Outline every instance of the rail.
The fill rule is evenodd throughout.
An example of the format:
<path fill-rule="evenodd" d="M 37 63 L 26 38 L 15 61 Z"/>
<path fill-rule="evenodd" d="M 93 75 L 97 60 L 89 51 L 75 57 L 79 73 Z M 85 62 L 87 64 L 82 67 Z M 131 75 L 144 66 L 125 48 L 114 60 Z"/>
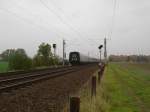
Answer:
<path fill-rule="evenodd" d="M 47 80 L 49 79 L 58 77 L 66 75 L 70 73 L 75 72 L 85 67 L 86 67 L 88 66 L 83 66 L 84 65 L 80 66 L 76 66 L 59 68 L 51 69 L 47 71 L 42 71 L 41 73 L 41 70 L 38 74 L 38 72 L 34 73 L 28 73 L 21 75 L 16 75 L 12 77 L 8 77 L 5 79 L 0 79 L 0 93 L 2 93 L 6 91 L 10 91 L 10 90 L 19 88 L 23 86 L 23 87 L 30 84 L 37 82 L 39 82 L 43 80 Z"/>

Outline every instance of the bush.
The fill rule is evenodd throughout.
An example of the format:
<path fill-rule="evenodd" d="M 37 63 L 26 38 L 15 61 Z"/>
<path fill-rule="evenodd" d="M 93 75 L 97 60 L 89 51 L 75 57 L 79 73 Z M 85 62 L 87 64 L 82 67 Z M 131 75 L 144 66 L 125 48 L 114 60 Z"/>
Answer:
<path fill-rule="evenodd" d="M 44 66 L 43 57 L 41 56 L 36 55 L 33 59 L 33 66 L 36 67 Z"/>
<path fill-rule="evenodd" d="M 60 62 L 59 61 L 58 57 L 53 56 L 52 52 L 51 51 L 51 47 L 48 43 L 46 44 L 47 43 L 43 43 L 39 45 L 39 48 L 37 54 L 34 56 L 33 61 L 33 66 L 36 67 L 47 66 L 56 65 Z"/>
<path fill-rule="evenodd" d="M 16 51 L 10 58 L 9 61 L 9 66 L 10 70 L 26 70 L 31 68 L 32 66 L 32 61 L 26 54 L 22 54 L 22 53 Z"/>

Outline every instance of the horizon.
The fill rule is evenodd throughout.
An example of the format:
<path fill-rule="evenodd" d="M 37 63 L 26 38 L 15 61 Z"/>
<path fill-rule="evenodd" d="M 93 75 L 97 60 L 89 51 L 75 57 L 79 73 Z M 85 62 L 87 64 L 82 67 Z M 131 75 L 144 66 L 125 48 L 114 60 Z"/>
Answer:
<path fill-rule="evenodd" d="M 138 54 L 150 55 L 150 49 L 149 45 L 150 39 L 150 32 L 147 30 L 150 29 L 150 21 L 149 23 L 150 15 L 148 12 L 150 9 L 150 1 L 148 0 L 140 1 L 142 0 L 128 0 L 124 1 L 112 0 L 113 1 L 107 0 L 88 0 L 84 1 L 76 0 L 78 1 L 68 0 L 55 1 L 41 0 L 36 1 L 34 0 L 23 0 L 19 1 L 15 0 L 10 0 L 9 2 L 5 0 L 1 0 L 0 3 L 0 46 L 0 53 L 7 49 L 17 48 L 21 48 L 25 49 L 28 55 L 32 57 L 36 54 L 38 47 L 42 42 L 53 44 L 53 43 L 57 44 L 57 54 L 62 57 L 62 40 L 65 39 L 66 41 L 66 51 L 68 56 L 70 51 L 78 51 L 84 54 L 94 57 L 99 58 L 99 53 L 98 46 L 103 43 L 105 36 L 107 39 L 107 48 L 108 54 L 122 54 L 127 55 Z"/>

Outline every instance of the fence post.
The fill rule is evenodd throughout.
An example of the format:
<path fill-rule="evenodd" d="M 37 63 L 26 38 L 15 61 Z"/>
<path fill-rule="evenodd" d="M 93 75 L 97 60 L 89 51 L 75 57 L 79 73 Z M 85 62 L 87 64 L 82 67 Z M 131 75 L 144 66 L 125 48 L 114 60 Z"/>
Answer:
<path fill-rule="evenodd" d="M 70 100 L 70 112 L 79 112 L 80 110 L 80 98 L 78 97 L 71 97 Z"/>
<path fill-rule="evenodd" d="M 98 83 L 100 83 L 101 77 L 101 71 L 98 71 Z"/>
<path fill-rule="evenodd" d="M 102 74 L 101 72 L 102 76 L 103 74 L 105 69 L 105 65 L 103 65 L 101 69 Z"/>
<path fill-rule="evenodd" d="M 92 89 L 91 87 L 92 96 L 96 96 L 96 76 L 93 76 L 92 79 Z"/>

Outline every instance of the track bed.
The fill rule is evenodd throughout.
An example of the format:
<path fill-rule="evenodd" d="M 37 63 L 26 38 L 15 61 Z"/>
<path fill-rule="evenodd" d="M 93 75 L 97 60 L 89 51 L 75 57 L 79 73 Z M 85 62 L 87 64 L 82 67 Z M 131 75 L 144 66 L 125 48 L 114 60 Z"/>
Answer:
<path fill-rule="evenodd" d="M 89 79 L 93 72 L 97 69 L 97 65 L 91 65 L 93 66 L 88 66 L 79 71 L 72 73 L 67 74 L 69 75 L 64 75 L 63 77 L 59 77 L 40 82 L 40 83 L 33 84 L 29 86 L 15 90 L 12 91 L 8 93 L 9 92 L 6 92 L 0 95 L 1 100 L 0 101 L 0 110 L 6 112 L 47 112 L 56 111 L 62 110 L 68 99 L 69 95 L 70 95 L 78 91 L 81 86 Z"/>

